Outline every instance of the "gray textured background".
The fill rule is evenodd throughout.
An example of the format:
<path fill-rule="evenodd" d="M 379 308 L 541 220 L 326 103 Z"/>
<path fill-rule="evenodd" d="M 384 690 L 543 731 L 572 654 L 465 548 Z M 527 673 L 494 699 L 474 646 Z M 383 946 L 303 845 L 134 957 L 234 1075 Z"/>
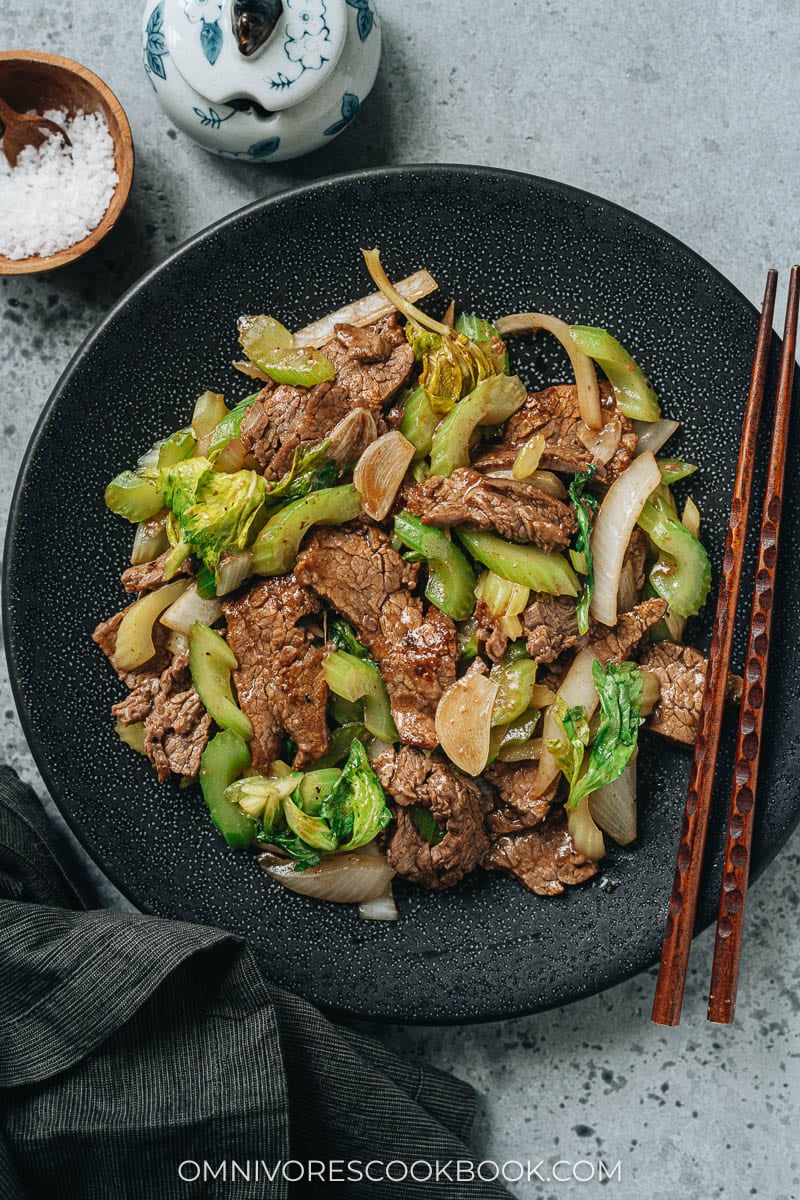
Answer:
<path fill-rule="evenodd" d="M 101 5 L 85 0 L 5 0 L 0 18 L 0 48 L 44 48 L 77 58 L 107 79 L 128 112 L 136 141 L 137 169 L 131 201 L 117 230 L 88 261 L 48 277 L 0 280 L 2 447 L 0 501 L 4 521 L 14 479 L 39 410 L 71 353 L 122 290 L 189 235 L 253 198 L 333 172 L 381 163 L 447 161 L 496 165 L 558 178 L 628 206 L 687 242 L 757 301 L 768 265 L 786 268 L 800 252 L 800 104 L 794 58 L 800 24 L 795 0 L 662 1 L 648 6 L 628 0 L 383 0 L 384 60 L 374 93 L 354 126 L 331 146 L 297 163 L 260 167 L 218 162 L 174 132 L 160 114 L 140 68 L 138 2 Z M 759 1196 L 779 1200 L 800 1197 L 797 1132 L 800 1103 L 800 943 L 796 934 L 800 840 L 796 834 L 755 889 L 751 898 L 737 1018 L 733 1030 L 707 1024 L 704 1011 L 712 941 L 707 934 L 696 943 L 682 1026 L 663 1031 L 648 1022 L 655 975 L 650 973 L 568 1008 L 513 1022 L 440 1030 L 395 1028 L 382 1034 L 402 1053 L 419 1056 L 472 1082 L 484 1097 L 476 1136 L 489 1158 L 622 1162 L 622 1182 L 606 1185 L 621 1200 Z M 23 739 L 3 671 L 1 755 L 44 793 Z M 519 1197 L 565 1197 L 590 1193 L 597 1183 L 518 1185 Z M 63 832 L 66 851 L 93 873 Z M 99 894 L 114 902 L 95 871 Z"/>

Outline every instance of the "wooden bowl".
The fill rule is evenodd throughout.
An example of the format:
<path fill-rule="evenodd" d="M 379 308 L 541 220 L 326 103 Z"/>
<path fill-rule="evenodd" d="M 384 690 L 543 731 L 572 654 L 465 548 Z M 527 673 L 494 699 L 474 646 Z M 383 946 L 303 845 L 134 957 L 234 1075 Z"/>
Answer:
<path fill-rule="evenodd" d="M 35 255 L 25 259 L 13 260 L 0 253 L 0 275 L 30 274 L 52 270 L 79 259 L 101 241 L 117 222 L 129 195 L 134 167 L 134 148 L 129 122 L 116 96 L 99 77 L 82 65 L 62 56 L 35 51 L 0 51 L 0 96 L 18 112 L 66 109 L 72 117 L 79 110 L 104 113 L 115 148 L 115 165 L 119 181 L 108 207 L 98 226 L 82 240 L 65 249 L 45 257 Z"/>

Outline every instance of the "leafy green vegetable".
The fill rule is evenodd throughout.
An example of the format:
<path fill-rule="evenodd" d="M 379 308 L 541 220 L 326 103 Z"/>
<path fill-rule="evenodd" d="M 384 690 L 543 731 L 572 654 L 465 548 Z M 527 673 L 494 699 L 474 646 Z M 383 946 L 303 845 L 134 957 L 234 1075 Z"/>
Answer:
<path fill-rule="evenodd" d="M 641 674 L 637 665 L 631 662 L 609 663 L 604 668 L 596 660 L 592 665 L 592 675 L 600 698 L 601 717 L 600 724 L 591 746 L 587 767 L 579 779 L 572 781 L 567 807 L 576 807 L 583 798 L 619 777 L 625 769 L 636 747 L 639 727 L 642 719 L 639 715 L 639 702 L 642 686 Z"/>
<path fill-rule="evenodd" d="M 238 404 L 217 424 L 212 433 L 207 453 L 208 458 L 213 464 L 232 439 L 239 438 L 243 419 L 249 409 L 256 400 L 258 393 L 253 393 Z"/>
<path fill-rule="evenodd" d="M 459 400 L 470 393 L 482 381 L 496 375 L 502 369 L 494 359 L 489 343 L 477 343 L 458 333 L 448 336 L 421 328 L 416 322 L 409 320 L 406 325 L 406 336 L 418 361 L 423 362 L 419 383 L 424 388 L 434 412 L 440 414 L 449 412 Z"/>
<path fill-rule="evenodd" d="M 496 329 L 489 321 L 473 314 L 462 313 L 455 322 L 455 329 L 457 333 L 461 334 L 490 354 L 499 372 L 509 374 L 508 354 L 505 345 Z"/>
<path fill-rule="evenodd" d="M 309 347 L 296 347 L 293 334 L 270 315 L 240 317 L 238 324 L 240 342 L 248 358 L 265 374 L 277 382 L 297 386 L 311 386 L 335 378 L 335 369 L 332 362 L 319 350 Z"/>
<path fill-rule="evenodd" d="M 443 840 L 444 834 L 434 817 L 430 809 L 417 805 L 412 805 L 409 810 L 412 822 L 425 841 L 432 845 L 437 845 Z"/>
<path fill-rule="evenodd" d="M 270 835 L 258 830 L 256 834 L 257 840 L 280 847 L 286 855 L 295 861 L 295 871 L 302 871 L 318 865 L 322 857 L 321 851 L 310 846 L 292 832 L 285 832 Z"/>
<path fill-rule="evenodd" d="M 337 848 L 338 839 L 325 817 L 308 814 L 289 797 L 283 801 L 284 816 L 289 829 L 307 845 L 319 850 L 330 853 Z"/>
<path fill-rule="evenodd" d="M 209 436 L 217 425 L 222 421 L 229 411 L 226 405 L 222 394 L 206 391 L 197 398 L 192 415 L 192 432 L 194 437 L 199 440 Z"/>
<path fill-rule="evenodd" d="M 589 632 L 589 610 L 594 584 L 594 566 L 591 545 L 591 535 L 593 520 L 598 508 L 598 499 L 585 489 L 597 469 L 593 463 L 584 473 L 575 476 L 569 486 L 568 493 L 574 509 L 578 526 L 575 553 L 582 556 L 586 569 L 586 579 L 576 606 L 578 629 L 581 636 Z"/>
<path fill-rule="evenodd" d="M 477 629 L 477 621 L 471 617 L 461 624 L 457 632 L 461 661 L 467 661 L 472 660 L 478 655 L 479 647 Z"/>
<path fill-rule="evenodd" d="M 333 767 L 346 758 L 355 739 L 363 740 L 367 735 L 367 731 L 362 722 L 352 722 L 338 726 L 332 731 L 330 739 L 330 749 L 308 769 L 312 771 Z"/>
<path fill-rule="evenodd" d="M 351 746 L 350 753 L 337 783 L 323 800 L 321 814 L 328 822 L 338 844 L 338 850 L 343 852 L 355 849 L 373 840 L 391 821 L 391 813 L 386 804 L 385 796 L 377 776 L 371 768 L 365 748 L 360 740 L 355 739 Z"/>
<path fill-rule="evenodd" d="M 707 553 L 697 538 L 674 516 L 664 506 L 661 511 L 649 500 L 644 506 L 638 522 L 648 535 L 652 544 L 661 552 L 659 559 L 651 569 L 649 577 L 651 585 L 657 594 L 668 602 L 670 613 L 680 617 L 695 616 L 705 603 L 711 583 L 711 568 Z"/>
<path fill-rule="evenodd" d="M 514 583 L 520 584 L 536 591 L 574 596 L 578 596 L 579 586 L 577 577 L 564 556 L 557 552 L 548 554 L 531 545 L 520 545 L 507 542 L 493 534 L 457 526 L 454 532 L 471 556 L 495 574 Z"/>
<path fill-rule="evenodd" d="M 419 517 L 404 511 L 395 518 L 394 531 L 396 537 L 418 555 L 422 555 L 428 565 L 428 579 L 425 591 L 426 597 L 441 611 L 455 620 L 464 620 L 470 616 L 475 606 L 474 586 L 475 578 L 468 559 L 443 530 L 423 524 Z"/>
<path fill-rule="evenodd" d="M 268 485 L 266 500 L 268 506 L 273 508 L 277 503 L 284 504 L 304 497 L 311 492 L 331 487 L 335 484 L 339 473 L 338 465 L 331 457 L 331 444 L 328 438 L 322 442 L 313 446 L 299 447 L 295 450 L 291 467 L 282 477 L 273 484 Z"/>
<path fill-rule="evenodd" d="M 263 508 L 267 484 L 263 477 L 254 471 L 243 470 L 229 473 L 210 471 L 199 479 L 193 503 L 186 508 L 179 517 L 184 539 L 208 569 L 216 574 L 222 552 L 234 554 L 245 549 L 251 539 L 256 521 Z"/>
<path fill-rule="evenodd" d="M 320 768 L 308 771 L 303 775 L 298 787 L 299 797 L 304 811 L 315 816 L 320 812 L 323 801 L 339 780 L 341 773 L 336 767 Z"/>
<path fill-rule="evenodd" d="M 302 781 L 303 776 L 296 772 L 289 772 L 285 775 L 266 777 L 258 775 L 247 776 L 235 781 L 226 788 L 225 795 L 228 800 L 239 805 L 246 814 L 260 823 L 261 831 L 271 834 L 278 831 L 282 821 L 284 799 L 291 795 Z"/>
<path fill-rule="evenodd" d="M 470 439 L 478 426 L 496 426 L 501 424 L 517 411 L 526 400 L 526 389 L 518 376 L 495 375 L 484 379 L 458 403 L 454 405 L 448 415 L 439 425 L 433 435 L 431 453 L 431 475 L 449 476 L 458 467 L 470 466 Z"/>
<path fill-rule="evenodd" d="M 670 485 L 680 481 L 694 474 L 698 469 L 696 465 L 691 464 L 679 459 L 656 459 L 661 475 L 662 482 L 666 485 Z"/>
<path fill-rule="evenodd" d="M 357 638 L 354 631 L 348 622 L 341 618 L 333 618 L 328 625 L 328 639 L 340 650 L 344 650 L 355 657 L 371 663 L 375 662 L 374 658 L 363 644 Z"/>
<path fill-rule="evenodd" d="M 662 414 L 657 395 L 652 385 L 636 362 L 628 352 L 607 330 L 596 327 L 574 325 L 569 328 L 572 338 L 579 350 L 597 362 L 611 383 L 619 409 L 628 418 L 651 422 L 658 420 Z"/>
<path fill-rule="evenodd" d="M 179 523 L 183 515 L 194 503 L 202 480 L 213 471 L 212 465 L 206 457 L 194 457 L 182 461 L 160 472 L 159 485 L 161 499 L 166 507 L 170 509 L 177 523 L 168 521 L 168 533 L 173 544 L 179 539 L 180 529 Z"/>
<path fill-rule="evenodd" d="M 590 730 L 585 708 L 580 705 L 569 708 L 562 699 L 557 699 L 555 707 L 555 715 L 563 730 L 566 740 L 558 739 L 548 739 L 547 748 L 552 754 L 560 770 L 569 784 L 571 800 L 583 762 L 585 750 L 590 740 Z"/>
<path fill-rule="evenodd" d="M 271 517 L 254 542 L 252 568 L 255 573 L 269 576 L 285 574 L 294 567 L 301 542 L 308 530 L 315 524 L 334 525 L 354 519 L 361 511 L 361 500 L 358 492 L 350 483 L 313 492 L 288 504 Z"/>

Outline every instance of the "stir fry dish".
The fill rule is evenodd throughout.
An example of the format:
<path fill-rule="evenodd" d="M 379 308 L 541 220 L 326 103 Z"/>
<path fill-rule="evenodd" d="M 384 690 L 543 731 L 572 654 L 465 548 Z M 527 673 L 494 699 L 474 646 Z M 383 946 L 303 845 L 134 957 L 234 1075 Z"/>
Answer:
<path fill-rule="evenodd" d="M 374 249 L 363 254 L 377 291 L 293 334 L 270 315 L 240 317 L 241 371 L 258 389 L 231 407 L 214 391 L 197 398 L 190 424 L 159 441 L 105 490 L 107 508 L 135 525 L 131 563 L 122 574 L 122 588 L 136 598 L 93 633 L 127 691 L 112 709 L 121 741 L 148 758 L 160 780 L 198 781 L 212 820 L 230 848 L 254 848 L 267 875 L 291 890 L 316 898 L 357 904 L 368 919 L 396 918 L 391 886 L 396 875 L 427 889 L 448 889 L 477 868 L 505 871 L 544 897 L 597 875 L 608 839 L 626 846 L 636 839 L 636 765 L 640 728 L 689 746 L 695 740 L 706 668 L 704 656 L 683 642 L 685 624 L 705 603 L 712 577 L 695 504 L 672 494 L 697 468 L 658 454 L 675 429 L 641 368 L 610 332 L 539 313 L 457 315 L 454 303 L 436 320 L 417 304 L 438 286 L 425 270 L 392 286 Z M 535 332 L 557 338 L 569 357 L 572 379 L 531 393 L 513 369 L 514 340 Z M 174 792 L 173 803 L 192 803 L 192 793 Z"/>

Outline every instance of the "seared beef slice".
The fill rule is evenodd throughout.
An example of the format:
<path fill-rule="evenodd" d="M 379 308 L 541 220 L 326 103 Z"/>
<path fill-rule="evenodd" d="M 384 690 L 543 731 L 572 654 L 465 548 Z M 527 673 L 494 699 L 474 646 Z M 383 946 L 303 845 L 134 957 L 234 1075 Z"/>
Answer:
<path fill-rule="evenodd" d="M 565 886 L 580 883 L 596 874 L 598 865 L 576 849 L 567 828 L 566 818 L 562 809 L 554 809 L 544 821 L 522 833 L 505 835 L 493 842 L 483 862 L 484 868 L 505 870 L 514 875 L 529 889 L 539 895 L 556 895 L 565 891 Z"/>
<path fill-rule="evenodd" d="M 410 512 L 421 517 L 423 523 L 439 527 L 461 525 L 480 530 L 494 530 L 502 537 L 517 543 L 533 543 L 546 551 L 566 548 L 577 531 L 577 523 L 573 512 L 566 504 L 532 484 L 512 479 L 499 479 L 486 476 L 471 468 L 458 468 L 448 477 L 432 476 L 408 489 L 405 501 Z"/>
<path fill-rule="evenodd" d="M 222 603 L 227 623 L 227 640 L 240 665 L 233 675 L 239 703 L 253 725 L 251 747 L 252 763 L 257 770 L 267 771 L 281 754 L 283 738 L 287 733 L 298 746 L 293 765 L 299 769 L 327 752 L 329 740 L 326 718 L 327 689 L 322 670 L 323 650 L 313 644 L 314 634 L 300 623 L 302 619 L 321 610 L 318 601 L 290 575 L 258 582 L 241 595 Z"/>
<path fill-rule="evenodd" d="M 386 404 L 408 378 L 414 363 L 413 353 L 399 324 L 397 314 L 393 313 L 370 326 L 360 327 L 347 324 L 336 324 L 334 338 L 322 348 L 322 352 L 334 365 L 336 372 L 335 383 L 344 389 L 349 398 L 351 407 L 365 407 L 376 413 Z"/>
<path fill-rule="evenodd" d="M 416 584 L 417 570 L 392 549 L 388 536 L 377 528 L 356 525 L 315 530 L 298 558 L 295 570 L 296 578 L 354 625 L 360 640 L 371 650 L 379 665 L 401 741 L 430 749 L 437 744 L 434 722 L 436 708 L 445 689 L 454 681 L 458 649 L 455 627 L 450 619 L 432 607 L 425 617 L 422 601 L 408 590 Z"/>
<path fill-rule="evenodd" d="M 381 783 L 392 802 L 395 821 L 388 831 L 387 857 L 399 875 L 427 888 L 440 889 L 452 886 L 476 867 L 489 846 L 484 827 L 485 799 L 478 785 L 444 760 L 409 747 L 397 749 L 390 748 L 377 759 L 374 765 Z M 430 810 L 442 834 L 441 841 L 432 846 L 420 833 L 411 817 L 414 806 Z"/>
<path fill-rule="evenodd" d="M 707 670 L 707 660 L 694 647 L 663 641 L 647 649 L 641 658 L 641 665 L 655 674 L 660 686 L 660 698 L 646 722 L 647 728 L 680 744 L 695 745 Z M 726 696 L 727 703 L 738 703 L 741 698 L 742 679 L 734 675 L 729 675 Z"/>

